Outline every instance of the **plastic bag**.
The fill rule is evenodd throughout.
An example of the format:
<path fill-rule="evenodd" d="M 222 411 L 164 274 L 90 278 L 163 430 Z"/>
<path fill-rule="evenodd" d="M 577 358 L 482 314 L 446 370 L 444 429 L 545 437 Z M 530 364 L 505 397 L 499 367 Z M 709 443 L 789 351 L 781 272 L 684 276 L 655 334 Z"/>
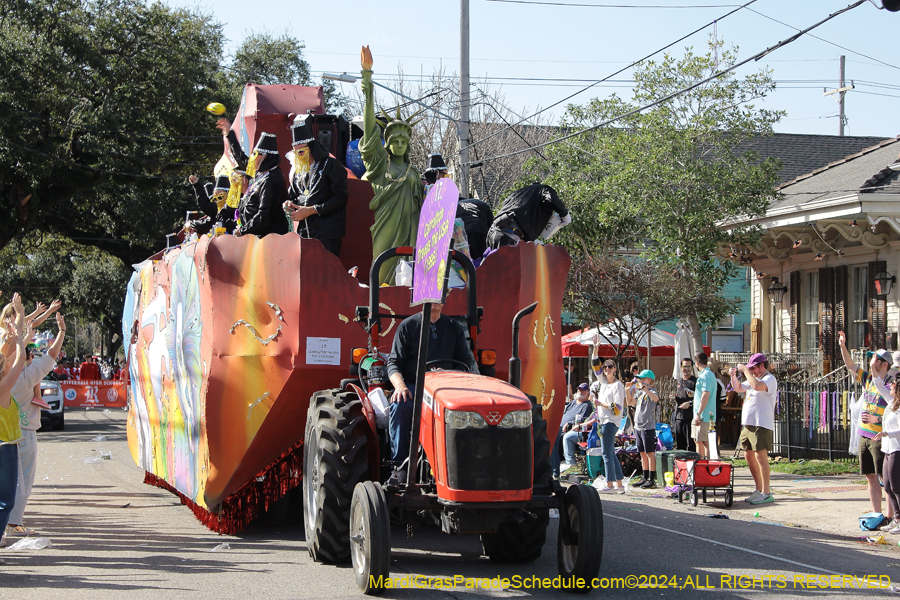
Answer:
<path fill-rule="evenodd" d="M 858 398 L 850 404 L 850 425 L 852 429 L 850 433 L 850 440 L 848 450 L 850 454 L 859 456 L 860 436 L 858 426 L 865 403 L 863 401 L 863 396 L 861 393 Z"/>
<path fill-rule="evenodd" d="M 27 537 L 20 540 L 12 545 L 7 549 L 11 551 L 24 550 L 39 550 L 52 547 L 51 541 L 45 537 Z"/>
<path fill-rule="evenodd" d="M 375 413 L 376 427 L 383 429 L 387 429 L 389 422 L 389 403 L 384 392 L 381 388 L 375 388 L 367 394 Z"/>
<path fill-rule="evenodd" d="M 411 287 L 413 275 L 412 265 L 408 262 L 400 259 L 397 263 L 395 270 L 395 285 L 402 286 Z"/>

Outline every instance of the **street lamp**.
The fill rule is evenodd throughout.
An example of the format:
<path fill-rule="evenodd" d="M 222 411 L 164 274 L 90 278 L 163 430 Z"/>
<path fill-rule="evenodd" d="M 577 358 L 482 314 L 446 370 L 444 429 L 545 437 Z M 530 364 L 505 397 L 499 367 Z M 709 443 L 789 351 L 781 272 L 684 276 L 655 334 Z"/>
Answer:
<path fill-rule="evenodd" d="M 773 303 L 780 304 L 787 289 L 787 287 L 780 283 L 778 277 L 772 277 L 771 285 L 767 288 L 767 292 Z"/>
<path fill-rule="evenodd" d="M 345 72 L 340 74 L 323 73 L 323 78 L 331 80 L 339 81 L 349 83 L 354 83 L 359 79 L 356 77 Z"/>
<path fill-rule="evenodd" d="M 889 294 L 896 279 L 896 277 L 891 275 L 885 271 L 881 271 L 874 279 L 876 293 L 881 296 L 885 296 Z"/>

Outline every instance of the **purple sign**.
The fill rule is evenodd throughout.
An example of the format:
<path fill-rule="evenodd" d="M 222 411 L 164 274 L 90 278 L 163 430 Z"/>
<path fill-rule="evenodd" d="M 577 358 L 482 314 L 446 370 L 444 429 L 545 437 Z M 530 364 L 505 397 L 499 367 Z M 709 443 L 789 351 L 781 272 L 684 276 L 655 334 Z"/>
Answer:
<path fill-rule="evenodd" d="M 447 259 L 459 195 L 459 191 L 451 179 L 443 177 L 432 187 L 427 196 L 420 214 L 416 246 L 416 260 L 414 270 L 412 302 L 413 307 L 427 302 L 438 303 L 444 301 L 443 288 L 446 271 L 449 267 Z"/>

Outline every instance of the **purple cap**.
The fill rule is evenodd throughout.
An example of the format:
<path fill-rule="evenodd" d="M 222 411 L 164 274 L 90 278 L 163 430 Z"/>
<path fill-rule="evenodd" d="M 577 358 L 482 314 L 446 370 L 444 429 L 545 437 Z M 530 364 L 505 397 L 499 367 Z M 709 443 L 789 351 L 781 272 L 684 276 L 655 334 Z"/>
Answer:
<path fill-rule="evenodd" d="M 581 391 L 588 391 L 589 389 L 589 385 L 586 383 L 581 383 L 578 387 L 577 389 Z"/>
<path fill-rule="evenodd" d="M 749 367 L 755 366 L 769 361 L 764 354 L 760 353 L 756 353 L 751 356 L 747 364 L 748 368 Z"/>

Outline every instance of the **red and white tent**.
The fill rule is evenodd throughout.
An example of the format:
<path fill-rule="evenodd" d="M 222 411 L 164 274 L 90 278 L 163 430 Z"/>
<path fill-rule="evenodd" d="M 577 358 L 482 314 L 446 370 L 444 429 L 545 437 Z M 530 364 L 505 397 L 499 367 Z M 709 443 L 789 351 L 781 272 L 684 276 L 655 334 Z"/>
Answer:
<path fill-rule="evenodd" d="M 633 357 L 637 355 L 635 346 L 626 338 L 620 341 L 619 336 L 607 326 L 599 328 L 595 328 L 573 332 L 562 337 L 562 356 L 567 357 L 588 357 L 590 352 L 590 343 L 594 336 L 599 333 L 602 343 L 599 352 L 600 357 L 608 357 L 615 356 L 618 344 L 625 346 L 623 356 L 628 357 Z M 652 328 L 649 336 L 652 347 L 652 357 L 675 357 L 675 335 L 656 328 Z M 640 341 L 640 354 L 645 358 L 649 353 L 646 334 Z M 704 351 L 708 354 L 712 351 L 708 346 L 704 346 Z"/>

